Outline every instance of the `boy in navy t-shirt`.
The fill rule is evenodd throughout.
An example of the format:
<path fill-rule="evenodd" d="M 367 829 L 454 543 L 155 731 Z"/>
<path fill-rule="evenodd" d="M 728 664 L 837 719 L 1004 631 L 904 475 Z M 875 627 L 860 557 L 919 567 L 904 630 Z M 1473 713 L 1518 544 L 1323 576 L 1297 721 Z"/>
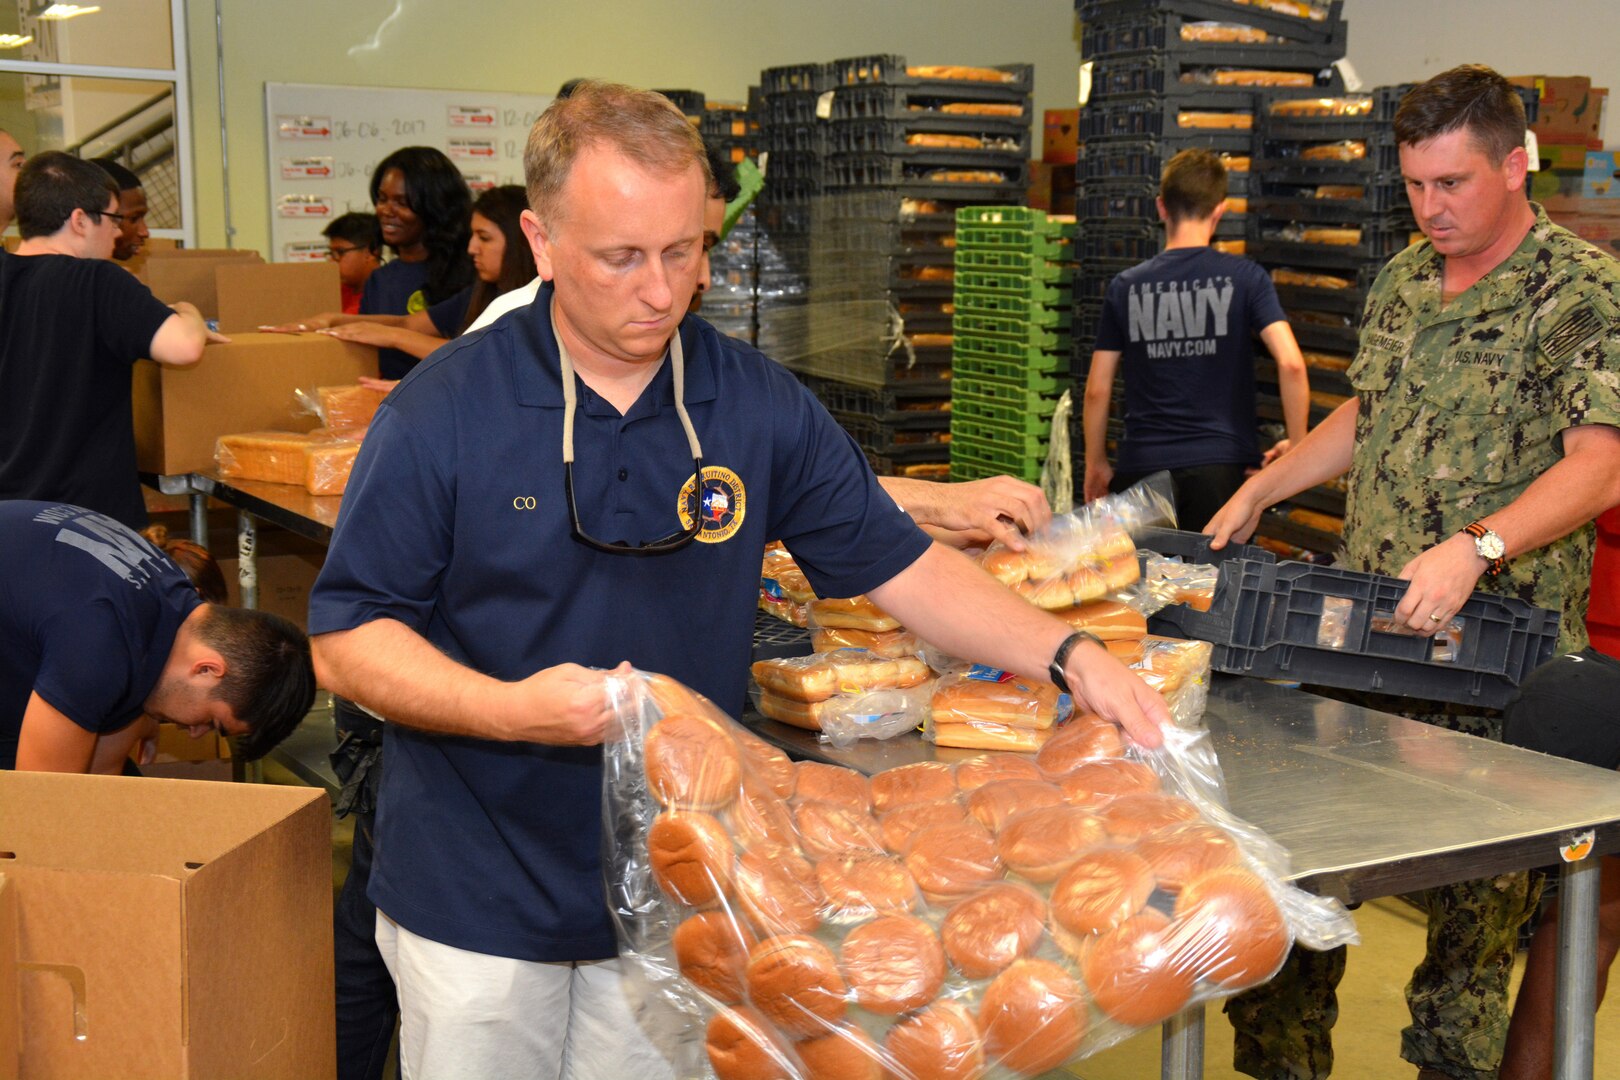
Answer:
<path fill-rule="evenodd" d="M 1156 206 L 1166 226 L 1166 248 L 1158 256 L 1117 276 L 1107 290 L 1084 397 L 1085 500 L 1124 489 L 1150 473 L 1168 469 L 1174 483 L 1178 522 L 1185 528 L 1199 530 L 1243 483 L 1246 470 L 1261 464 L 1256 431 L 1253 336 L 1258 335 L 1276 361 L 1288 437 L 1266 460 L 1305 437 L 1308 412 L 1308 382 L 1303 358 L 1266 272 L 1251 260 L 1214 251 L 1209 244 L 1226 206 L 1226 168 L 1213 152 L 1200 148 L 1178 152 L 1166 165 Z M 1111 466 L 1104 447 L 1114 373 L 1123 363 L 1126 429 L 1118 447 L 1119 460 Z"/>

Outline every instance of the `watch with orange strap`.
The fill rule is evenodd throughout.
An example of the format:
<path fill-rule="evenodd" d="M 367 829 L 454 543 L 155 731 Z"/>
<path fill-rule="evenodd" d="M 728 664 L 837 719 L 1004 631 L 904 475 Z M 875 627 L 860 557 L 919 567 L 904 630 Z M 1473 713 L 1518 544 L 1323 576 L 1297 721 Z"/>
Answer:
<path fill-rule="evenodd" d="M 1479 521 L 1475 521 L 1466 526 L 1462 531 L 1473 538 L 1476 553 L 1488 563 L 1485 573 L 1488 577 L 1496 577 L 1506 569 L 1505 544 L 1502 538 Z"/>

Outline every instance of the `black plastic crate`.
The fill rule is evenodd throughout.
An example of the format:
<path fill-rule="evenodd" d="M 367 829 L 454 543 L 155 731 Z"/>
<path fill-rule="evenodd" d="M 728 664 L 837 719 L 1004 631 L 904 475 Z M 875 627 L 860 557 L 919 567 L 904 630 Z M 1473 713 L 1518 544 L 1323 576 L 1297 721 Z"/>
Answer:
<path fill-rule="evenodd" d="M 1311 116 L 1275 115 L 1268 110 L 1257 124 L 1264 138 L 1270 140 L 1302 142 L 1325 142 L 1343 139 L 1367 139 L 1389 131 L 1389 124 L 1372 119 L 1370 115 L 1346 116 Z"/>
<path fill-rule="evenodd" d="M 1386 182 L 1400 174 L 1400 162 L 1393 132 L 1386 129 L 1363 137 L 1301 141 L 1278 140 L 1263 136 L 1257 143 L 1259 149 L 1251 165 L 1252 171 L 1273 182 L 1287 182 L 1287 177 L 1298 177 L 1293 182 L 1302 184 L 1339 182 L 1356 183 L 1370 180 Z M 1343 141 L 1365 143 L 1365 156 L 1348 160 L 1332 158 L 1310 158 L 1303 156 L 1307 150 L 1331 145 Z"/>
<path fill-rule="evenodd" d="M 1296 41 L 1273 31 L 1263 31 L 1267 35 L 1264 41 L 1226 42 L 1182 39 L 1183 28 L 1191 24 L 1213 21 L 1189 16 L 1173 10 L 1159 8 L 1082 22 L 1081 53 L 1083 59 L 1149 51 L 1185 52 L 1220 57 L 1212 62 L 1225 66 L 1258 67 L 1294 67 L 1294 58 L 1305 54 L 1325 64 L 1344 56 L 1347 48 L 1347 24 L 1341 20 L 1333 24 L 1328 38 L 1314 42 Z M 1253 25 L 1241 18 L 1226 18 L 1223 22 Z M 1288 56 L 1288 60 L 1276 61 L 1273 56 Z"/>
<path fill-rule="evenodd" d="M 1328 244 L 1291 240 L 1266 234 L 1267 225 L 1251 231 L 1246 256 L 1268 266 L 1301 266 L 1334 270 L 1359 271 L 1363 265 L 1372 262 L 1382 264 L 1409 246 L 1413 229 L 1409 220 L 1367 219 L 1360 223 L 1361 241 L 1354 244 Z"/>
<path fill-rule="evenodd" d="M 1208 149 L 1218 154 L 1226 154 L 1249 158 L 1253 144 L 1251 132 L 1237 132 L 1230 134 L 1130 138 L 1089 142 L 1082 149 L 1075 169 L 1079 181 L 1117 179 L 1147 179 L 1158 184 L 1166 163 L 1180 151 L 1197 148 Z M 1245 194 L 1249 188 L 1249 172 L 1228 170 L 1229 194 Z"/>
<path fill-rule="evenodd" d="M 702 114 L 699 124 L 699 131 L 706 141 L 725 142 L 758 138 L 761 134 L 759 116 L 751 112 L 738 109 L 716 109 L 710 108 Z"/>
<path fill-rule="evenodd" d="M 820 93 L 832 87 L 831 75 L 828 65 L 821 63 L 812 63 L 776 67 L 763 70 L 760 77 L 760 87 L 766 96 L 797 92 L 811 92 Z"/>
<path fill-rule="evenodd" d="M 1131 259 L 1093 259 L 1082 262 L 1073 287 L 1073 297 L 1076 304 L 1101 303 L 1105 298 L 1107 287 L 1117 275 L 1139 264 L 1141 260 Z"/>
<path fill-rule="evenodd" d="M 1290 317 L 1289 322 L 1296 340 L 1302 349 L 1340 353 L 1356 351 L 1359 345 L 1359 333 L 1356 326 L 1331 326 Z M 1316 384 L 1313 371 L 1312 390 L 1324 389 Z"/>
<path fill-rule="evenodd" d="M 1212 666 L 1219 671 L 1501 709 L 1524 678 L 1554 653 L 1560 615 L 1517 600 L 1476 592 L 1460 609 L 1461 633 L 1433 639 L 1388 632 L 1385 627 L 1409 583 L 1385 576 L 1294 562 L 1267 563 L 1239 559 L 1224 566 L 1210 612 L 1168 609 L 1166 619 L 1181 635 L 1214 643 Z"/>
<path fill-rule="evenodd" d="M 795 91 L 786 93 L 772 94 L 766 97 L 766 109 L 761 119 L 763 127 L 768 133 L 771 127 L 792 124 L 818 124 L 817 106 L 820 96 L 818 92 Z"/>
<path fill-rule="evenodd" d="M 775 172 L 783 154 L 805 154 L 820 157 L 826 153 L 826 137 L 824 127 L 812 124 L 781 124 L 762 129 L 761 138 L 764 147 L 771 152 L 771 171 Z"/>
<path fill-rule="evenodd" d="M 832 120 L 872 119 L 922 121 L 946 125 L 959 123 L 972 126 L 989 122 L 1028 128 L 1032 115 L 1031 101 L 1027 95 L 1016 100 L 982 100 L 950 92 L 950 87 L 928 86 L 898 86 L 870 84 L 839 87 L 833 95 L 831 115 Z M 971 111 L 982 106 L 993 106 L 996 111 L 990 115 Z"/>
<path fill-rule="evenodd" d="M 1093 96 L 1080 111 L 1079 136 L 1089 145 L 1092 140 L 1122 138 L 1244 137 L 1252 139 L 1253 127 L 1258 124 L 1260 96 L 1251 90 L 1210 92 L 1205 87 L 1178 87 L 1175 92 L 1158 95 L 1114 97 Z M 1244 128 L 1206 128 L 1180 125 L 1179 116 L 1183 113 L 1236 112 L 1249 114 L 1252 126 Z"/>
<path fill-rule="evenodd" d="M 961 126 L 955 131 L 936 130 L 924 121 L 865 119 L 834 121 L 828 124 L 828 149 L 833 152 L 862 153 L 880 153 L 898 156 L 908 156 L 922 153 L 953 157 L 965 163 L 1002 160 L 1027 161 L 1030 156 L 1030 136 L 1027 127 L 1004 126 L 1001 131 Z M 911 144 L 914 138 L 926 138 L 930 135 L 979 140 L 980 146 L 933 147 Z"/>
<path fill-rule="evenodd" d="M 1163 230 L 1150 222 L 1131 220 L 1104 219 L 1080 221 L 1076 242 L 1076 252 L 1080 260 L 1087 261 L 1094 259 L 1131 259 L 1142 261 L 1158 254 L 1164 242 Z"/>
<path fill-rule="evenodd" d="M 1077 190 L 1077 209 L 1082 220 L 1109 219 L 1133 219 L 1150 223 L 1157 220 L 1156 201 L 1159 189 L 1159 184 L 1140 181 L 1088 181 Z"/>
<path fill-rule="evenodd" d="M 856 414 L 834 414 L 834 418 L 865 452 L 884 457 L 897 464 L 948 461 L 950 457 L 950 445 L 948 425 L 943 431 L 898 431 L 872 418 Z"/>
<path fill-rule="evenodd" d="M 702 116 L 705 111 L 706 101 L 706 96 L 703 92 L 692 90 L 661 90 L 653 91 L 670 99 L 687 116 Z"/>
<path fill-rule="evenodd" d="M 1407 83 L 1374 88 L 1374 114 L 1377 119 L 1385 124 L 1392 122 L 1402 99 L 1419 84 Z M 1535 88 L 1521 87 L 1514 87 L 1524 105 L 1527 123 L 1536 123 L 1539 111 L 1539 96 Z"/>
<path fill-rule="evenodd" d="M 1323 311 L 1359 317 L 1364 312 L 1368 291 L 1366 286 L 1345 289 L 1273 284 L 1277 295 L 1284 308 Z M 1312 372 L 1313 385 L 1318 373 Z"/>
<path fill-rule="evenodd" d="M 885 188 L 916 197 L 982 201 L 992 203 L 1021 201 L 1028 188 L 1028 165 L 1024 160 L 998 162 L 994 167 L 965 165 L 948 153 L 930 152 L 901 157 L 882 154 L 832 154 L 827 157 L 826 180 L 828 187 L 836 189 L 863 188 Z M 934 178 L 934 174 L 953 172 L 979 172 L 987 169 L 1003 175 L 1000 181 L 956 181 Z"/>
<path fill-rule="evenodd" d="M 1196 75 L 1200 69 L 1214 66 L 1201 55 L 1183 52 L 1153 52 L 1095 59 L 1092 63 L 1091 94 L 1105 98 L 1119 95 L 1192 93 L 1197 92 L 1234 98 L 1261 92 L 1292 91 L 1296 94 L 1320 94 L 1340 85 L 1337 71 L 1317 57 L 1299 56 L 1300 64 L 1296 66 L 1275 62 L 1267 68 L 1312 78 L 1310 82 L 1298 87 L 1280 87 L 1249 85 L 1226 86 L 1187 80 L 1185 76 Z"/>
<path fill-rule="evenodd" d="M 832 87 L 843 87 L 868 84 L 934 89 L 944 87 L 947 92 L 966 91 L 975 96 L 963 100 L 1009 100 L 1031 94 L 1033 90 L 1033 65 L 1027 64 L 983 65 L 1009 76 L 1005 81 L 989 81 L 941 78 L 936 75 L 910 75 L 905 57 L 890 54 L 848 58 L 832 61 L 828 66 Z"/>
<path fill-rule="evenodd" d="M 1346 511 L 1346 496 L 1345 491 L 1319 486 L 1295 494 L 1288 500 L 1290 504 L 1312 510 L 1342 517 Z"/>
<path fill-rule="evenodd" d="M 1355 394 L 1346 372 L 1314 367 L 1308 367 L 1311 392 L 1319 391 L 1347 396 Z M 1262 392 L 1275 396 L 1278 377 L 1275 362 L 1263 352 L 1257 353 L 1255 365 L 1256 383 L 1268 388 Z M 1280 411 L 1280 397 L 1277 402 Z"/>
<path fill-rule="evenodd" d="M 1410 210 L 1403 182 L 1381 180 L 1361 186 L 1365 194 L 1358 198 L 1320 198 L 1310 194 L 1254 194 L 1249 196 L 1249 213 L 1256 218 L 1308 222 L 1334 222 L 1357 221 L 1370 216 L 1391 215 Z M 1311 186 L 1267 184 L 1274 191 L 1309 191 Z"/>
<path fill-rule="evenodd" d="M 1257 546 L 1229 541 L 1220 551 L 1211 550 L 1210 543 L 1213 538 L 1202 533 L 1165 527 L 1145 526 L 1132 531 L 1132 538 L 1139 552 L 1150 552 L 1164 556 L 1177 557 L 1190 564 L 1214 565 L 1218 568 L 1233 560 L 1246 560 L 1263 563 L 1273 563 L 1277 561 L 1273 554 Z"/>
<path fill-rule="evenodd" d="M 1324 42 L 1344 34 L 1343 1 L 1335 0 L 1322 5 L 1325 17 L 1319 20 L 1274 11 L 1256 5 L 1239 5 L 1226 0 L 1081 0 L 1076 6 L 1083 24 L 1137 17 L 1145 12 L 1170 11 L 1193 21 L 1235 22 L 1256 27 L 1297 42 Z"/>

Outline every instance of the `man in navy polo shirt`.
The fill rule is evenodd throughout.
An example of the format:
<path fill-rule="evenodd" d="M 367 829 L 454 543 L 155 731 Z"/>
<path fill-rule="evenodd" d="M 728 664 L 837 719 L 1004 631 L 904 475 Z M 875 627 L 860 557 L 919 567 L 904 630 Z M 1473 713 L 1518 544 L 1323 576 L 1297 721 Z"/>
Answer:
<path fill-rule="evenodd" d="M 68 772 L 119 772 L 136 741 L 149 732 L 138 721 L 144 716 L 188 727 L 194 737 L 213 731 L 244 738 L 239 750 L 250 761 L 269 751 L 298 724 L 313 703 L 315 686 L 307 639 L 297 627 L 273 614 L 203 603 L 185 572 L 139 534 L 103 514 L 67 504 L 0 500 L 0 768 Z"/>
<path fill-rule="evenodd" d="M 389 717 L 371 893 L 379 909 L 377 939 L 400 990 L 403 1069 L 421 1076 L 670 1076 L 670 1044 L 620 973 L 599 863 L 604 672 L 624 663 L 674 676 L 736 713 L 744 703 L 760 557 L 767 540 L 784 539 L 821 595 L 871 598 L 940 649 L 1020 672 L 1054 671 L 1086 705 L 1156 746 L 1164 702 L 1101 648 L 1015 596 L 958 553 L 930 541 L 877 484 L 855 445 L 786 370 L 686 313 L 700 265 L 706 168 L 701 140 L 667 98 L 626 87 L 589 83 L 550 107 L 531 133 L 525 160 L 530 207 L 523 220 L 545 286 L 535 304 L 441 349 L 404 379 L 377 414 L 346 493 L 345 508 L 310 605 L 318 670 L 327 686 Z"/>

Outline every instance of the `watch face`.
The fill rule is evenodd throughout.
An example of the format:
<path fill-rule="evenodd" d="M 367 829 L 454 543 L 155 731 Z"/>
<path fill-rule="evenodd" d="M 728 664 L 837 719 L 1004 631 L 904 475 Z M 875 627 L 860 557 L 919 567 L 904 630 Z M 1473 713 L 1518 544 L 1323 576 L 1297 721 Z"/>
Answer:
<path fill-rule="evenodd" d="M 1491 531 L 1487 531 L 1483 536 L 1476 538 L 1475 544 L 1477 553 L 1483 558 L 1490 560 L 1502 558 L 1505 552 L 1505 544 L 1499 535 Z"/>

